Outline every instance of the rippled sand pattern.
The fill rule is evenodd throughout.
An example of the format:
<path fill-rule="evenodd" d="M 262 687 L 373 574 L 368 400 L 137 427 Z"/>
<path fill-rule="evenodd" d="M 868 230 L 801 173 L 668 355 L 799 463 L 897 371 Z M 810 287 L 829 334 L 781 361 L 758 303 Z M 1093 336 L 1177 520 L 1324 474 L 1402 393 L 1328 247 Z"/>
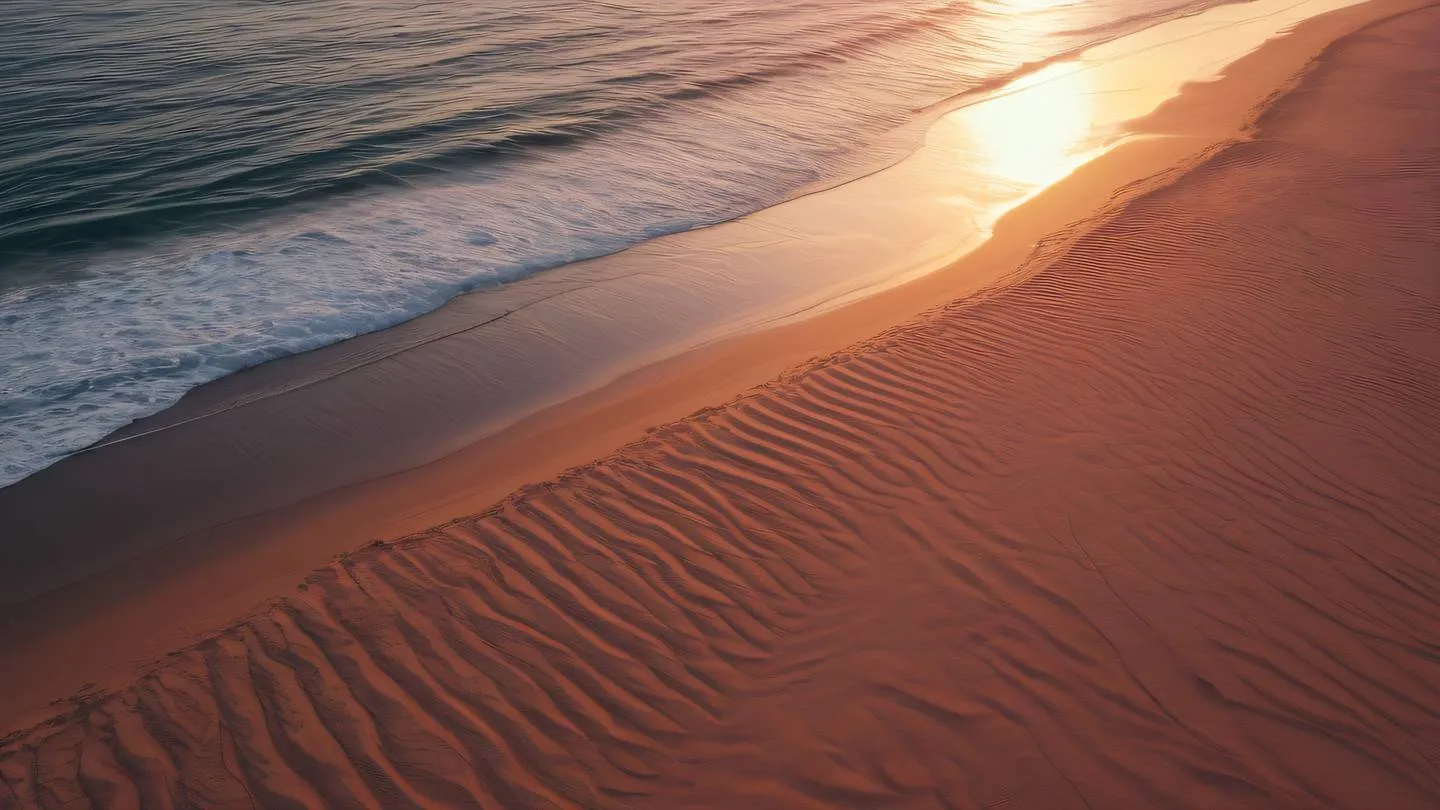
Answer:
<path fill-rule="evenodd" d="M 982 808 L 1257 807 L 1435 808 L 1440 792 L 1440 148 L 1439 11 L 1385 23 L 1335 46 L 1301 87 L 1262 119 L 1259 137 L 1233 147 L 1084 236 L 1060 262 L 1020 287 L 944 310 L 730 404 L 654 433 L 647 441 L 475 517 L 391 545 L 370 547 L 314 574 L 302 590 L 193 649 L 176 654 L 128 689 L 83 701 L 69 718 L 13 738 L 0 749 L 0 807 Z"/>

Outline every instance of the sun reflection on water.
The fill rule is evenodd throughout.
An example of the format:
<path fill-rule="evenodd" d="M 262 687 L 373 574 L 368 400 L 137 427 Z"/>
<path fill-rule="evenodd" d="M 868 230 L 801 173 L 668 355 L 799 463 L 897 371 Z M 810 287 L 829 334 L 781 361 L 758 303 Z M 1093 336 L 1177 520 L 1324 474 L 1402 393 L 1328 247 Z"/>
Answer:
<path fill-rule="evenodd" d="M 964 118 L 982 169 L 996 179 L 1024 191 L 1033 191 L 1062 179 L 1085 161 L 1086 143 L 1090 140 L 1094 112 L 1089 75 L 1078 62 L 1063 62 L 1050 65 L 1013 83 L 1003 94 L 984 101 L 965 111 Z"/>

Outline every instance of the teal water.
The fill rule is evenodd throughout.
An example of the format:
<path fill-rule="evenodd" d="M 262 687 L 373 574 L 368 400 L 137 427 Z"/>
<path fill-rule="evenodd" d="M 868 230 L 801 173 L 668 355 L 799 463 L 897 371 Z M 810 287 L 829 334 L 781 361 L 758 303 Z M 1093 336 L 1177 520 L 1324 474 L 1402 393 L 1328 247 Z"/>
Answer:
<path fill-rule="evenodd" d="M 171 403 L 197 385 L 255 364 L 415 318 L 463 292 L 509 282 L 573 260 L 609 253 L 661 234 L 721 222 L 779 201 L 807 186 L 841 180 L 903 151 L 903 131 L 933 107 L 1054 56 L 1187 10 L 1185 0 L 1101 0 L 1053 5 L 901 0 L 547 2 L 542 0 L 8 0 L 0 33 L 0 485 L 18 480 Z"/>

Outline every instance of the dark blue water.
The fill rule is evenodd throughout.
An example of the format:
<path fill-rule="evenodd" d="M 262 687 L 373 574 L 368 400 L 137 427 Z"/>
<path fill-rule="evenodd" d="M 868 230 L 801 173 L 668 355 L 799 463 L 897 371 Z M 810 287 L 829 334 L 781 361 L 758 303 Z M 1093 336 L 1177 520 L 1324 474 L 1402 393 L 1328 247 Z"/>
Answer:
<path fill-rule="evenodd" d="M 416 317 L 450 298 L 669 232 L 719 222 L 783 199 L 802 187 L 841 179 L 899 154 L 907 127 L 934 105 L 1052 56 L 1173 14 L 1185 0 L 1095 0 L 1070 4 L 877 0 L 627 0 L 623 2 L 499 0 L 6 0 L 0 35 L 0 485 L 20 479 L 220 375 Z"/>
<path fill-rule="evenodd" d="M 0 43 L 0 73 L 7 77 L 0 114 L 0 179 L 8 193 L 0 200 L 0 253 L 20 254 L 111 245 L 366 188 L 394 186 L 506 154 L 560 147 L 654 116 L 668 115 L 706 98 L 811 73 L 897 40 L 933 38 L 960 7 L 926 0 L 804 3 L 386 2 L 322 0 L 201 2 L 168 0 L 8 2 Z M 856 115 L 897 121 L 926 85 L 945 93 L 973 71 L 928 68 L 914 76 L 912 64 L 892 61 L 872 66 L 895 94 L 891 105 L 855 104 Z"/>

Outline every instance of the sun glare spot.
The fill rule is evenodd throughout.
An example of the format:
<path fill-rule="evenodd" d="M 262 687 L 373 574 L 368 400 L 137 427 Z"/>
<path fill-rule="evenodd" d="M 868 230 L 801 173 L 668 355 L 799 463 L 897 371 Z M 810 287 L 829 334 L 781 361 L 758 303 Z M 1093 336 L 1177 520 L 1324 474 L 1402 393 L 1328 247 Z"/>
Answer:
<path fill-rule="evenodd" d="M 1041 187 L 1055 182 L 1071 172 L 1081 160 L 1082 145 L 1090 134 L 1093 112 L 1088 76 L 1079 63 L 1065 62 L 1050 65 L 1011 85 L 1004 94 L 975 105 L 965 115 L 974 144 L 986 169 L 998 179 L 1025 187 Z"/>

